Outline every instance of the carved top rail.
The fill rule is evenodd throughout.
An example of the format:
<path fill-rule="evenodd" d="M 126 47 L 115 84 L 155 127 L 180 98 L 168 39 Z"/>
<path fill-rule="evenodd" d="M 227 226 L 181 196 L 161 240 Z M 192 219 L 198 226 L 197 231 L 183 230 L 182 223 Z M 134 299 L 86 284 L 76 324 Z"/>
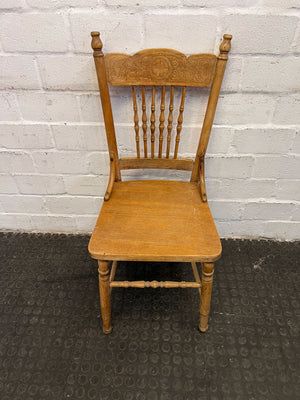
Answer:
<path fill-rule="evenodd" d="M 139 52 L 131 56 L 126 54 L 118 53 L 110 53 L 105 56 L 105 61 L 107 80 L 111 85 L 121 86 L 142 85 L 187 86 L 204 87 L 208 87 L 212 84 L 215 74 L 217 58 L 214 54 L 195 54 L 188 57 L 182 53 L 171 49 L 148 49 Z"/>

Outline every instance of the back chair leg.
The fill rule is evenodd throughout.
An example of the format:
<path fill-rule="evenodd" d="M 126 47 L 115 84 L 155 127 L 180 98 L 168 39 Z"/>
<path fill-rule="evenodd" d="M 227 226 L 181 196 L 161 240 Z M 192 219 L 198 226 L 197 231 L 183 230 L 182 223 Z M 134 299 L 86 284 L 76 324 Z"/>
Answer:
<path fill-rule="evenodd" d="M 110 261 L 98 261 L 99 285 L 100 296 L 101 316 L 102 314 L 103 332 L 108 335 L 112 331 L 111 320 L 111 300 L 110 296 L 109 275 L 109 269 Z"/>
<path fill-rule="evenodd" d="M 201 290 L 200 305 L 200 319 L 199 330 L 202 332 L 206 332 L 208 329 L 208 320 L 210 308 L 211 296 L 213 279 L 214 267 L 214 263 L 202 263 L 202 280 L 201 278 L 202 284 Z"/>

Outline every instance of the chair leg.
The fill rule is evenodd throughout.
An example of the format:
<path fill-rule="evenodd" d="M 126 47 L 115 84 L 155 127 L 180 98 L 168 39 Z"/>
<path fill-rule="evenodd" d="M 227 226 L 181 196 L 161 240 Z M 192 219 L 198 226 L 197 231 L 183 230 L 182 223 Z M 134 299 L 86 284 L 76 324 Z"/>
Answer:
<path fill-rule="evenodd" d="M 214 263 L 202 263 L 202 277 L 201 282 L 202 282 L 200 302 L 200 319 L 199 330 L 202 332 L 206 332 L 208 329 L 208 320 L 210 308 L 211 296 L 213 278 L 214 268 Z"/>
<path fill-rule="evenodd" d="M 109 267 L 110 261 L 98 261 L 99 284 L 100 300 L 101 311 L 103 327 L 103 333 L 107 334 L 111 333 L 112 329 L 111 322 L 111 301 L 110 297 L 109 274 Z"/>

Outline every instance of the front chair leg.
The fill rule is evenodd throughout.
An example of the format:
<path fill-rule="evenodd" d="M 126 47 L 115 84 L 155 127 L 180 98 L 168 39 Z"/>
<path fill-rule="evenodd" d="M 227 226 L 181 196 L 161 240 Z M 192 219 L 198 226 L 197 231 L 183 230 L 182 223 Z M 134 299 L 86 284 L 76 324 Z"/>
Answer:
<path fill-rule="evenodd" d="M 199 330 L 202 332 L 206 332 L 208 329 L 208 320 L 210 308 L 211 297 L 212 287 L 214 268 L 214 263 L 202 263 L 202 277 L 201 281 L 202 283 L 201 287 L 200 310 L 200 319 Z"/>
<path fill-rule="evenodd" d="M 112 329 L 111 322 L 111 301 L 110 297 L 109 274 L 109 267 L 110 261 L 98 261 L 99 284 L 100 300 L 101 311 L 103 327 L 103 333 L 107 334 L 111 333 Z"/>

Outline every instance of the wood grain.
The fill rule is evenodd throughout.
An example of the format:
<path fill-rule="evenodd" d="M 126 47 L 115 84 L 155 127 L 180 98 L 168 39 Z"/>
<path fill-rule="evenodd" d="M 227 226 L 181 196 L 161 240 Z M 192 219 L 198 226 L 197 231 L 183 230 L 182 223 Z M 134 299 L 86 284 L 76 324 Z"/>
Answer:
<path fill-rule="evenodd" d="M 136 144 L 137 158 L 140 158 L 140 148 L 139 129 L 139 125 L 138 110 L 136 96 L 136 90 L 134 85 L 132 88 L 133 101 L 134 119 L 134 124 L 135 136 Z"/>
<path fill-rule="evenodd" d="M 159 121 L 160 121 L 159 128 L 160 133 L 159 136 L 159 152 L 158 157 L 161 158 L 162 156 L 163 137 L 164 127 L 165 115 L 164 117 L 165 105 L 165 86 L 162 86 L 161 96 L 161 100 L 160 111 L 161 111 Z"/>
<path fill-rule="evenodd" d="M 168 130 L 167 139 L 167 143 L 166 158 L 169 158 L 170 152 L 170 147 L 171 137 L 173 126 L 172 127 L 173 119 L 173 113 L 174 105 L 173 107 L 174 95 L 174 88 L 175 87 L 171 86 L 170 93 L 169 113 L 168 119 L 167 132 Z"/>
<path fill-rule="evenodd" d="M 185 101 L 186 87 L 183 87 L 182 89 L 181 104 L 180 102 L 179 114 L 177 122 L 177 132 L 175 142 L 174 159 L 176 159 L 177 158 L 179 145 L 180 140 L 180 136 L 182 128 L 183 119 L 184 103 Z"/>
<path fill-rule="evenodd" d="M 110 298 L 109 275 L 109 269 L 110 261 L 102 261 L 98 260 L 99 285 L 100 303 L 102 319 L 103 327 L 103 333 L 107 334 L 111 333 L 112 329 L 111 322 L 111 305 Z"/>
<path fill-rule="evenodd" d="M 112 85 L 155 85 L 159 86 L 163 85 L 168 86 L 190 86 L 207 87 L 211 85 L 214 77 L 216 62 L 216 56 L 212 54 L 195 54 L 188 57 L 177 51 L 169 49 L 149 49 L 138 52 L 132 56 L 120 53 L 111 53 L 106 55 L 105 59 L 107 74 L 107 81 Z"/>
<path fill-rule="evenodd" d="M 205 156 L 212 127 L 222 82 L 230 49 L 230 43 L 232 36 L 224 34 L 223 40 L 220 46 L 220 54 L 217 59 L 216 72 L 210 93 L 205 115 L 202 127 L 201 134 L 196 154 L 194 167 L 191 178 L 191 182 L 195 182 L 199 180 L 200 162 L 201 158 Z"/>
<path fill-rule="evenodd" d="M 114 189 L 108 202 L 103 204 L 97 223 L 89 244 L 89 252 L 95 259 L 110 260 L 170 261 L 194 261 L 198 262 L 215 261 L 221 256 L 221 246 L 219 238 L 208 204 L 201 201 L 198 184 L 189 182 L 171 181 L 129 181 L 115 183 Z"/>
<path fill-rule="evenodd" d="M 200 319 L 199 330 L 202 332 L 206 332 L 208 328 L 208 320 L 210 308 L 211 298 L 212 286 L 214 270 L 214 263 L 203 263 L 202 266 L 202 280 L 201 278 L 202 284 L 201 290 L 200 307 Z"/>
<path fill-rule="evenodd" d="M 158 158 L 151 159 L 139 158 L 141 159 L 133 158 L 122 158 L 119 160 L 120 170 L 129 169 L 174 169 L 179 170 L 192 171 L 194 162 L 189 159 L 175 159 L 177 160 L 172 159 Z"/>
<path fill-rule="evenodd" d="M 142 126 L 143 132 L 144 150 L 144 156 L 146 159 L 148 155 L 147 150 L 147 123 L 146 104 L 146 99 L 145 90 L 145 86 L 143 86 L 142 89 Z"/>
<path fill-rule="evenodd" d="M 183 281 L 179 282 L 173 281 L 114 281 L 110 283 L 110 288 L 116 287 L 120 287 L 127 288 L 131 287 L 138 288 L 198 288 L 198 290 L 201 286 L 201 284 L 196 282 L 187 282 Z"/>
<path fill-rule="evenodd" d="M 104 118 L 107 141 L 108 145 L 109 153 L 114 153 L 115 157 L 115 165 L 116 169 L 115 173 L 116 177 L 116 182 L 121 180 L 120 170 L 118 162 L 119 157 L 115 132 L 114 123 L 111 104 L 109 91 L 106 78 L 106 69 L 104 60 L 104 56 L 102 50 L 102 43 L 100 39 L 99 32 L 91 32 L 92 40 L 91 44 L 94 51 L 93 53 L 99 88 L 102 108 Z"/>
<path fill-rule="evenodd" d="M 152 89 L 152 93 L 151 112 L 151 116 L 150 120 L 151 124 L 150 128 L 151 132 L 151 158 L 154 158 L 154 154 L 155 136 L 155 86 L 153 86 Z"/>
<path fill-rule="evenodd" d="M 132 56 L 119 53 L 111 53 L 104 57 L 99 32 L 92 32 L 92 46 L 100 93 L 111 165 L 109 182 L 104 202 L 89 244 L 89 251 L 92 257 L 98 260 L 100 300 L 104 334 L 111 332 L 111 310 L 110 293 L 112 287 L 150 287 L 154 288 L 193 287 L 199 289 L 200 299 L 200 331 L 205 332 L 208 328 L 208 324 L 214 268 L 214 263 L 221 255 L 221 244 L 207 201 L 205 182 L 205 156 L 230 48 L 231 35 L 224 34 L 218 57 L 212 54 L 195 54 L 188 57 L 178 51 L 167 49 L 154 49 L 144 50 Z M 196 282 L 114 281 L 117 260 L 191 262 Z M 196 155 L 195 161 L 177 157 L 183 121 L 184 104 L 187 86 L 211 87 L 210 93 Z M 119 158 L 112 111 L 108 83 L 112 85 L 132 85 L 135 139 L 137 152 L 137 157 L 129 158 Z M 121 170 L 134 168 L 173 169 L 192 171 L 191 182 L 167 181 L 137 181 L 121 182 Z M 182 93 L 177 122 L 174 153 L 174 158 L 170 158 L 170 148 L 173 119 L 174 86 L 182 86 Z M 156 86 L 162 86 L 159 121 L 158 154 L 155 158 L 155 100 Z M 139 118 L 135 86 L 142 86 L 142 125 L 144 149 L 144 159 L 140 154 Z M 148 159 L 148 132 L 146 102 L 146 86 L 152 86 L 151 113 L 149 120 L 151 135 L 151 157 Z M 166 86 L 171 86 L 167 130 L 166 158 L 162 158 L 165 122 L 165 96 Z M 202 277 L 201 282 L 195 262 L 202 262 Z M 112 269 L 109 277 L 109 266 L 113 260 Z"/>

